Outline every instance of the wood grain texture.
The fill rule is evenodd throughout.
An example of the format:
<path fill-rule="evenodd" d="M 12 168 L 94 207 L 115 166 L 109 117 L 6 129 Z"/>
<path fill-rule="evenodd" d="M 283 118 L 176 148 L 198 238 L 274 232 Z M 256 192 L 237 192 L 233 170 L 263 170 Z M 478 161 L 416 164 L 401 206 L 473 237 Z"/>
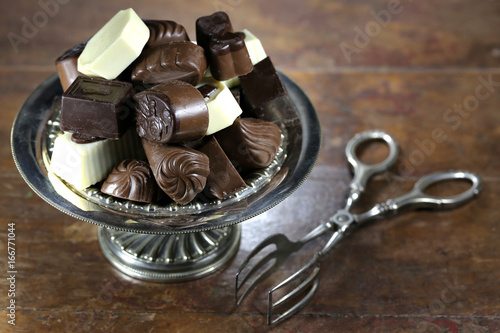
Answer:
<path fill-rule="evenodd" d="M 148 283 L 124 276 L 109 265 L 98 247 L 96 227 L 63 214 L 40 199 L 24 182 L 13 163 L 8 143 L 0 147 L 0 271 L 0 332 L 435 332 L 500 332 L 500 242 L 499 211 L 500 185 L 500 42 L 497 31 L 500 24 L 500 4 L 496 1 L 402 1 L 398 2 L 378 0 L 334 1 L 252 1 L 246 0 L 194 1 L 70 1 L 58 7 L 26 42 L 17 45 L 17 52 L 9 40 L 9 32 L 22 36 L 23 22 L 43 19 L 41 3 L 47 2 L 0 2 L 0 78 L 0 137 L 9 143 L 11 126 L 17 112 L 29 93 L 55 70 L 53 60 L 65 50 L 89 38 L 119 9 L 132 7 L 144 18 L 174 20 L 185 26 L 191 39 L 195 37 L 194 21 L 221 8 L 229 13 L 235 29 L 247 28 L 259 37 L 274 63 L 304 89 L 317 109 L 322 124 L 323 142 L 317 165 L 305 183 L 290 197 L 271 210 L 242 224 L 241 249 L 226 268 L 205 278 L 189 282 L 168 284 Z M 398 162 L 387 175 L 375 177 L 356 209 L 361 210 L 409 190 L 420 176 L 437 170 L 464 169 L 481 174 L 485 183 L 481 195 L 471 203 L 456 210 L 436 212 L 422 211 L 409 213 L 366 226 L 347 238 L 321 267 L 321 280 L 318 292 L 309 305 L 295 317 L 270 329 L 265 322 L 265 292 L 307 261 L 326 240 L 322 238 L 293 257 L 292 261 L 255 291 L 237 309 L 233 305 L 234 273 L 247 254 L 268 235 L 282 231 L 292 239 L 298 239 L 342 207 L 351 177 L 344 154 L 345 143 L 357 132 L 377 128 L 393 134 L 402 149 Z M 16 222 L 17 277 L 16 282 L 16 327 L 7 324 L 7 223 Z M 448 194 L 460 186 L 435 191 Z M 346 46 L 352 53 L 346 57 Z"/>

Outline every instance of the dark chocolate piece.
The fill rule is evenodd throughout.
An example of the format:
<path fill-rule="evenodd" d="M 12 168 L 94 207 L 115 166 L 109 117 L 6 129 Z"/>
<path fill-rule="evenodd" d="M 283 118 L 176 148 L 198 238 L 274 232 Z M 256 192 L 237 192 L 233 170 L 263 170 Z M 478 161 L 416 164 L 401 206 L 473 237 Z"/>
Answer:
<path fill-rule="evenodd" d="M 103 140 L 105 140 L 105 138 L 96 137 L 87 135 L 86 134 L 76 133 L 72 133 L 71 140 L 72 142 L 80 144 L 86 144 Z"/>
<path fill-rule="evenodd" d="M 197 88 L 200 92 L 204 98 L 209 98 L 211 94 L 217 91 L 217 87 L 214 86 L 210 84 L 205 84 Z"/>
<path fill-rule="evenodd" d="M 239 84 L 238 86 L 230 88 L 230 90 L 233 96 L 239 105 L 241 104 L 241 87 Z"/>
<path fill-rule="evenodd" d="M 251 116 L 270 121 L 279 121 L 283 120 L 292 123 L 298 120 L 297 113 L 294 105 L 287 93 L 286 89 L 269 57 L 268 57 L 255 65 L 253 70 L 249 74 L 239 77 L 242 90 L 242 98 L 241 103 L 245 111 L 249 110 Z"/>
<path fill-rule="evenodd" d="M 246 184 L 232 164 L 220 146 L 215 137 L 212 136 L 199 150 L 208 156 L 210 163 L 210 172 L 208 176 L 205 191 L 209 194 L 219 199 L 223 199 L 246 187 Z"/>
<path fill-rule="evenodd" d="M 192 201 L 194 197 L 204 189 L 210 170 L 208 157 L 201 152 L 185 147 L 158 144 L 145 140 L 141 140 L 154 176 L 159 187 L 171 198 L 177 203 L 183 205 L 187 204 Z"/>
<path fill-rule="evenodd" d="M 233 32 L 233 30 L 229 17 L 225 12 L 220 11 L 211 15 L 198 18 L 196 22 L 196 32 L 197 44 L 201 46 L 206 50 L 208 50 L 209 45 L 213 36 L 219 35 L 221 36 L 229 32 Z"/>
<path fill-rule="evenodd" d="M 103 79 L 79 76 L 62 96 L 61 115 L 61 131 L 72 132 L 97 137 L 117 139 L 123 134 L 130 125 L 133 112 L 130 106 L 132 93 L 132 84 L 118 81 L 111 81 Z"/>
<path fill-rule="evenodd" d="M 229 127 L 216 133 L 215 135 L 220 145 L 228 157 L 238 170 L 241 168 L 245 170 L 267 167 L 273 160 L 277 153 L 281 143 L 281 132 L 278 126 L 271 122 L 254 118 L 239 118 Z"/>
<path fill-rule="evenodd" d="M 189 37 L 184 27 L 176 22 L 168 20 L 144 20 L 144 22 L 150 31 L 150 36 L 145 48 L 149 48 L 168 43 L 173 42 L 190 41 Z"/>
<path fill-rule="evenodd" d="M 204 136 L 208 127 L 209 117 L 208 108 L 204 99 L 200 92 L 193 86 L 185 82 L 175 80 L 165 84 L 158 85 L 135 95 L 135 100 L 137 101 L 136 112 L 136 125 L 139 136 L 145 139 L 159 143 L 173 143 L 198 140 Z"/>
<path fill-rule="evenodd" d="M 132 72 L 131 77 L 132 81 L 136 81 L 148 84 L 154 84 L 165 83 L 174 80 L 180 80 L 195 85 L 200 82 L 207 67 L 207 63 L 203 48 L 190 42 L 173 42 L 145 50 L 137 62 Z"/>
<path fill-rule="evenodd" d="M 155 195 L 157 186 L 152 172 L 149 166 L 145 161 L 135 160 L 125 160 L 115 166 L 101 187 L 102 192 L 113 196 L 119 198 L 140 202 L 151 203 Z"/>
<path fill-rule="evenodd" d="M 65 92 L 77 77 L 83 75 L 78 70 L 77 62 L 80 55 L 84 49 L 87 42 L 84 42 L 73 47 L 73 48 L 66 51 L 59 57 L 55 60 L 56 67 L 63 90 Z"/>
<path fill-rule="evenodd" d="M 237 76 L 241 76 L 250 73 L 253 68 L 244 40 L 245 38 L 245 34 L 240 32 L 236 33 L 229 32 L 225 34 L 213 36 L 209 45 L 209 59 L 211 73 L 214 78 L 220 81 L 225 81 Z"/>

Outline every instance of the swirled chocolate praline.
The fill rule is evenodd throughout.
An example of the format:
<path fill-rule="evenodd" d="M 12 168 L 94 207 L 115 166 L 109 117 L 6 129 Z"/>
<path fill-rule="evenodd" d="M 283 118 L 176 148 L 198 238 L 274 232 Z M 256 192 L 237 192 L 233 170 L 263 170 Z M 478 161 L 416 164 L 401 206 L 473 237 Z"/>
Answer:
<path fill-rule="evenodd" d="M 210 169 L 208 157 L 203 153 L 187 147 L 157 144 L 143 139 L 143 146 L 154 176 L 159 187 L 172 199 L 177 203 L 181 205 L 185 205 L 192 201 L 196 195 L 204 189 Z"/>
<path fill-rule="evenodd" d="M 137 160 L 124 160 L 113 168 L 112 172 L 108 176 L 101 188 L 102 192 L 118 198 L 141 202 L 150 203 L 153 201 L 157 186 L 151 170 L 149 166 L 145 161 Z"/>
<path fill-rule="evenodd" d="M 277 153 L 281 143 L 281 132 L 278 126 L 271 122 L 255 118 L 238 118 L 231 126 L 215 134 L 220 145 L 226 154 L 233 163 L 237 169 L 253 169 L 267 167 L 273 160 Z"/>
<path fill-rule="evenodd" d="M 167 20 L 144 20 L 144 22 L 150 31 L 150 36 L 145 48 L 149 48 L 168 43 L 172 42 L 185 41 L 189 41 L 188 34 L 183 26 L 173 21 Z"/>
<path fill-rule="evenodd" d="M 135 99 L 137 103 L 136 110 L 136 126 L 138 135 L 147 140 L 158 143 L 176 143 L 200 140 L 206 133 L 208 126 L 209 117 L 207 104 L 199 91 L 193 86 L 185 82 L 175 80 L 168 83 L 155 86 L 135 95 Z"/>

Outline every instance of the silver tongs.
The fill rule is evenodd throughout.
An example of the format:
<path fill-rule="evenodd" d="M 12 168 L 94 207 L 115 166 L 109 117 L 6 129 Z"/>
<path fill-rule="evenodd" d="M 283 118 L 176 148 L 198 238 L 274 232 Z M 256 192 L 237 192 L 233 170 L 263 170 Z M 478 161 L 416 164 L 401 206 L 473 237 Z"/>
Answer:
<path fill-rule="evenodd" d="M 235 303 L 237 307 L 249 293 L 259 284 L 270 276 L 295 252 L 299 251 L 303 245 L 328 232 L 334 232 L 323 248 L 312 257 L 310 261 L 295 273 L 277 285 L 268 292 L 267 320 L 269 325 L 277 323 L 295 314 L 305 307 L 313 296 L 319 284 L 319 275 L 320 263 L 325 260 L 327 255 L 344 237 L 362 225 L 369 221 L 398 213 L 404 210 L 427 209 L 450 209 L 455 208 L 469 201 L 478 195 L 482 187 L 482 181 L 480 177 L 472 173 L 464 171 L 450 171 L 433 173 L 423 177 L 416 182 L 412 190 L 406 194 L 375 205 L 373 208 L 362 214 L 354 214 L 350 212 L 351 208 L 358 200 L 364 191 L 369 180 L 375 175 L 387 171 L 397 160 L 399 151 L 397 143 L 390 135 L 382 131 L 374 130 L 357 134 L 348 143 L 345 151 L 347 159 L 353 170 L 354 176 L 350 184 L 345 207 L 339 210 L 325 223 L 318 226 L 300 240 L 294 242 L 289 240 L 284 234 L 276 234 L 267 238 L 254 249 L 243 262 L 236 273 L 235 290 Z M 362 144 L 374 140 L 383 141 L 389 146 L 389 154 L 385 160 L 375 165 L 366 165 L 359 160 L 356 154 L 357 148 Z M 438 197 L 423 193 L 430 185 L 449 180 L 468 180 L 471 184 L 470 188 L 460 194 L 447 197 Z M 251 267 L 250 261 L 258 256 L 261 251 L 271 245 L 275 245 L 277 249 L 265 255 Z M 286 287 L 292 289 L 277 299 L 273 297 L 277 291 Z M 281 314 L 275 315 L 276 309 L 281 309 Z"/>

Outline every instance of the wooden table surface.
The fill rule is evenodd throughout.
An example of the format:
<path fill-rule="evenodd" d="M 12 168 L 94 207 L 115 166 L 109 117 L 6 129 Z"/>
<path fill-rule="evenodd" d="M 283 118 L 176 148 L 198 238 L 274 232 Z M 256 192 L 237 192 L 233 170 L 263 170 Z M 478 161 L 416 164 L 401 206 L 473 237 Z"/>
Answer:
<path fill-rule="evenodd" d="M 500 2 L 463 0 L 423 1 L 400 0 L 312 1 L 293 0 L 133 1 L 96 1 L 42 0 L 38 1 L 0 1 L 0 103 L 0 135 L 4 145 L 0 147 L 0 208 L 1 332 L 267 332 L 500 332 L 500 200 Z M 239 252 L 225 269 L 196 281 L 166 284 L 142 282 L 123 275 L 109 264 L 98 247 L 96 226 L 71 218 L 40 199 L 21 178 L 13 162 L 9 145 L 11 125 L 24 99 L 55 70 L 54 61 L 63 51 L 88 38 L 120 9 L 133 7 L 142 18 L 171 19 L 185 26 L 193 39 L 195 19 L 221 9 L 229 13 L 235 29 L 247 28 L 259 37 L 276 66 L 303 87 L 317 109 L 323 130 L 321 154 L 310 177 L 294 194 L 273 209 L 242 224 L 242 237 Z M 265 288 L 277 284 L 309 258 L 325 241 L 306 247 L 294 261 L 283 268 L 237 308 L 233 304 L 234 273 L 247 254 L 268 235 L 281 232 L 296 240 L 343 207 L 350 176 L 343 149 L 353 134 L 370 129 L 382 129 L 393 135 L 400 144 L 401 154 L 396 166 L 387 175 L 374 178 L 357 210 L 368 208 L 375 203 L 405 192 L 420 176 L 437 170 L 462 169 L 481 174 L 485 187 L 477 199 L 456 210 L 411 212 L 360 229 L 340 245 L 321 266 L 319 291 L 299 315 L 271 328 L 265 324 Z M 15 297 L 8 296 L 7 240 L 9 223 L 15 223 L 16 268 Z M 15 299 L 15 327 L 8 323 L 10 299 Z M 435 193 L 450 193 L 463 187 L 446 184 Z"/>

